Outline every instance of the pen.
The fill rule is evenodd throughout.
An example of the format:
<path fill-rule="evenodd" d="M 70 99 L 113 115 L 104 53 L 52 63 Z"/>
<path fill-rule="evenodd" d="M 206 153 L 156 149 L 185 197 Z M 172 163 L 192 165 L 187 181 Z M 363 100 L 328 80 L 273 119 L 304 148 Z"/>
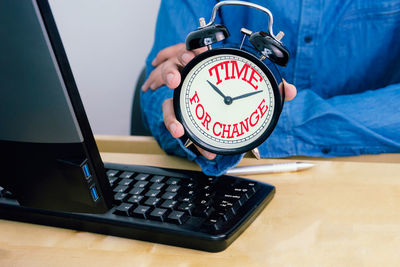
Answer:
<path fill-rule="evenodd" d="M 304 170 L 312 167 L 316 164 L 305 162 L 290 162 L 286 163 L 281 163 L 269 164 L 249 166 L 244 166 L 236 167 L 226 172 L 227 175 L 247 175 L 265 173 L 271 173 L 290 172 Z"/>

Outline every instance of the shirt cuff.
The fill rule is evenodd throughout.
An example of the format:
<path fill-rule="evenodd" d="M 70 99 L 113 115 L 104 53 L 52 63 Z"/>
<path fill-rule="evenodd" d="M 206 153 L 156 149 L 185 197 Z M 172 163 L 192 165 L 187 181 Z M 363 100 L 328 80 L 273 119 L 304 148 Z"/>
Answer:
<path fill-rule="evenodd" d="M 197 155 L 192 151 L 184 146 L 183 142 L 179 139 L 176 140 L 180 148 L 186 155 L 189 160 L 194 161 L 200 166 L 204 174 L 211 176 L 220 176 L 226 173 L 226 171 L 238 164 L 242 158 L 243 158 L 244 154 L 230 155 L 218 155 L 212 160 L 210 160 L 201 155 Z"/>

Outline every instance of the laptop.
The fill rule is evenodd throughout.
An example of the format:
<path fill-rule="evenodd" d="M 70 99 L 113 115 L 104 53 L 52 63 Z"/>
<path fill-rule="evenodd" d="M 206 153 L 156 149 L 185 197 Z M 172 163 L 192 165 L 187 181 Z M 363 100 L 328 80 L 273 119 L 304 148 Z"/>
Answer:
<path fill-rule="evenodd" d="M 147 166 L 114 164 L 102 162 L 49 5 L 48 0 L 1 0 L 0 5 L 0 122 L 0 147 L 2 152 L 0 182 L 0 218 L 117 236 L 213 252 L 224 250 L 247 228 L 273 197 L 275 189 L 272 185 L 232 176 L 209 177 L 200 172 Z"/>

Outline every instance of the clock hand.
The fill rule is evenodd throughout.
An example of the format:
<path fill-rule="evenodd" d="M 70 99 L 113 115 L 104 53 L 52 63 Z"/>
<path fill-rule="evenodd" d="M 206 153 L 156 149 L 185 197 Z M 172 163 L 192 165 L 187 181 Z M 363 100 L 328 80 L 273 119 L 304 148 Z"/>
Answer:
<path fill-rule="evenodd" d="M 232 100 L 235 100 L 248 97 L 255 94 L 263 92 L 262 90 L 260 91 L 258 91 L 245 94 L 235 97 L 232 98 Z"/>
<path fill-rule="evenodd" d="M 220 95 L 225 99 L 226 97 L 216 86 L 207 80 L 208 84 Z"/>

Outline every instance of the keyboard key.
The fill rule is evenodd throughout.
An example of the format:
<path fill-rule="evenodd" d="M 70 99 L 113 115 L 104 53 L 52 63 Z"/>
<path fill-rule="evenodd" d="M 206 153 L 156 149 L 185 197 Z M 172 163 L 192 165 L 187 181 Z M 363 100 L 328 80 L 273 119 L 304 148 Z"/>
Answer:
<path fill-rule="evenodd" d="M 170 200 L 174 199 L 176 197 L 177 193 L 167 192 L 163 194 L 161 198 L 163 199 Z"/>
<path fill-rule="evenodd" d="M 134 172 L 128 172 L 126 171 L 122 173 L 119 177 L 123 179 L 125 178 L 129 178 L 128 179 L 132 177 L 134 174 Z"/>
<path fill-rule="evenodd" d="M 140 195 L 134 195 L 130 197 L 127 201 L 128 202 L 136 204 L 141 204 L 141 203 L 144 198 L 144 196 Z"/>
<path fill-rule="evenodd" d="M 161 193 L 161 191 L 157 190 L 150 190 L 144 195 L 147 197 L 158 197 Z"/>
<path fill-rule="evenodd" d="M 207 184 L 205 185 L 204 185 L 201 187 L 202 191 L 212 191 L 214 189 L 213 185 Z"/>
<path fill-rule="evenodd" d="M 194 190 L 190 189 L 191 190 L 185 189 L 179 192 L 183 195 L 191 196 L 192 197 L 196 195 L 196 192 Z"/>
<path fill-rule="evenodd" d="M 255 194 L 259 187 L 259 184 L 252 182 L 240 182 L 242 183 L 235 184 L 233 187 L 233 191 L 240 191 L 246 194 L 247 198 L 250 198 Z"/>
<path fill-rule="evenodd" d="M 125 200 L 128 196 L 128 194 L 127 193 L 123 193 L 119 192 L 115 194 L 114 197 L 115 202 L 118 203 L 124 202 Z"/>
<path fill-rule="evenodd" d="M 118 179 L 120 178 L 113 176 L 109 177 L 108 178 L 111 185 L 112 185 L 120 180 Z"/>
<path fill-rule="evenodd" d="M 180 189 L 180 186 L 178 185 L 170 185 L 166 190 L 167 192 L 171 192 L 175 193 L 179 191 L 178 190 Z"/>
<path fill-rule="evenodd" d="M 178 202 L 175 200 L 165 200 L 161 205 L 160 207 L 166 209 L 174 209 L 174 208 L 177 204 Z"/>
<path fill-rule="evenodd" d="M 130 213 L 134 206 L 132 205 L 134 204 L 125 203 L 123 203 L 119 205 L 116 209 L 114 213 L 115 214 L 125 216 L 130 216 Z"/>
<path fill-rule="evenodd" d="M 212 201 L 210 198 L 197 198 L 195 202 L 196 204 L 200 205 L 207 206 L 211 205 Z"/>
<path fill-rule="evenodd" d="M 255 193 L 255 191 L 253 190 L 249 190 L 245 193 L 247 198 L 250 199 Z"/>
<path fill-rule="evenodd" d="M 151 178 L 151 179 L 150 181 L 154 183 L 162 183 L 165 179 L 166 177 L 165 176 L 155 175 Z"/>
<path fill-rule="evenodd" d="M 214 204 L 215 209 L 220 210 L 227 211 L 225 210 L 231 209 L 235 215 L 241 206 L 239 202 L 238 201 L 234 202 L 229 201 L 227 200 L 221 199 L 216 201 L 216 204 Z"/>
<path fill-rule="evenodd" d="M 133 217 L 142 218 L 142 219 L 146 219 L 148 218 L 148 214 L 151 208 L 149 206 L 145 206 L 139 205 L 138 207 L 134 209 L 131 213 Z"/>
<path fill-rule="evenodd" d="M 144 188 L 150 183 L 146 181 L 139 181 L 135 183 L 134 186 L 134 187 L 143 188 Z"/>
<path fill-rule="evenodd" d="M 238 202 L 241 207 L 247 200 L 247 197 L 245 193 L 239 192 L 241 193 L 236 192 L 236 193 L 231 192 L 229 193 L 223 194 L 223 196 L 222 198 L 228 201 L 233 202 L 233 203 Z"/>
<path fill-rule="evenodd" d="M 194 216 L 203 217 L 208 217 L 216 210 L 213 207 L 209 206 L 196 206 L 197 207 L 193 210 L 193 214 Z"/>
<path fill-rule="evenodd" d="M 258 183 L 252 182 L 243 182 L 239 184 L 244 184 L 246 186 L 250 189 L 254 191 L 255 192 L 257 192 L 260 186 Z"/>
<path fill-rule="evenodd" d="M 209 230 L 217 230 L 221 229 L 222 226 L 224 222 L 223 218 L 219 215 L 215 213 L 214 213 L 203 223 L 203 227 L 204 227 Z"/>
<path fill-rule="evenodd" d="M 149 176 L 149 174 L 145 174 L 141 173 L 137 175 L 136 175 L 134 179 L 138 181 L 143 181 L 147 180 L 147 179 Z"/>
<path fill-rule="evenodd" d="M 106 173 L 107 176 L 110 177 L 116 177 L 119 172 L 118 170 L 108 170 Z"/>
<path fill-rule="evenodd" d="M 131 179 L 123 178 L 125 179 L 121 179 L 118 183 L 119 185 L 123 185 L 128 186 L 130 185 L 135 181 Z"/>
<path fill-rule="evenodd" d="M 242 193 L 246 194 L 249 190 L 249 187 L 245 186 L 242 187 L 238 186 L 233 186 L 231 190 L 232 192 L 237 193 Z M 254 191 L 252 190 L 251 190 L 249 191 Z"/>
<path fill-rule="evenodd" d="M 129 191 L 130 194 L 135 195 L 139 195 L 146 189 L 138 187 L 134 187 L 133 189 Z"/>
<path fill-rule="evenodd" d="M 192 227 L 192 229 L 196 229 L 196 232 L 198 228 L 200 228 L 203 223 L 206 219 L 201 217 L 195 217 L 191 216 L 185 223 L 185 227 L 186 226 Z"/>
<path fill-rule="evenodd" d="M 218 195 L 218 197 L 231 200 L 232 201 L 236 201 L 240 199 L 243 194 L 243 193 L 238 194 L 240 193 L 224 192 L 220 192 Z"/>
<path fill-rule="evenodd" d="M 164 221 L 166 218 L 166 214 L 167 216 L 168 211 L 167 209 L 155 208 L 150 214 L 150 218 L 156 220 L 160 221 Z"/>
<path fill-rule="evenodd" d="M 184 213 L 186 212 L 180 211 L 173 211 L 168 215 L 167 220 L 168 221 L 177 224 L 183 224 L 188 218 L 188 216 Z"/>
<path fill-rule="evenodd" d="M 213 198 L 215 196 L 216 192 L 214 191 L 200 191 L 202 192 L 198 193 L 197 197 L 200 198 Z"/>
<path fill-rule="evenodd" d="M 177 210 L 181 211 L 185 211 L 190 215 L 192 215 L 193 211 L 195 207 L 196 206 L 192 203 L 184 203 L 180 204 L 177 208 Z"/>
<path fill-rule="evenodd" d="M 216 213 L 221 216 L 222 219 L 226 222 L 231 220 L 234 216 L 233 211 L 230 209 L 226 210 L 217 210 Z"/>
<path fill-rule="evenodd" d="M 158 203 L 159 203 L 161 199 L 159 198 L 151 197 L 147 199 L 144 203 L 144 205 L 155 207 L 156 207 Z"/>
<path fill-rule="evenodd" d="M 117 193 L 119 192 L 124 193 L 129 187 L 127 186 L 119 185 L 112 190 Z"/>
<path fill-rule="evenodd" d="M 178 178 L 169 178 L 166 183 L 166 184 L 171 185 L 178 185 L 180 181 L 180 179 Z"/>
<path fill-rule="evenodd" d="M 214 177 L 207 177 L 205 181 L 207 182 L 205 183 L 211 184 L 216 182 L 217 180 L 218 182 L 218 178 Z"/>
<path fill-rule="evenodd" d="M 248 199 L 247 194 L 244 194 L 239 201 L 238 201 L 241 206 L 242 206 L 246 203 Z"/>
<path fill-rule="evenodd" d="M 194 197 L 189 195 L 190 196 L 186 195 L 182 195 L 180 196 L 176 199 L 180 202 L 190 202 L 192 201 Z"/>
<path fill-rule="evenodd" d="M 155 190 L 162 190 L 162 188 L 166 185 L 163 183 L 153 183 L 155 184 L 151 185 L 150 189 Z"/>
<path fill-rule="evenodd" d="M 187 181 L 185 180 L 181 182 L 182 186 L 186 188 L 191 189 L 195 188 L 196 184 L 194 181 L 189 180 Z"/>

